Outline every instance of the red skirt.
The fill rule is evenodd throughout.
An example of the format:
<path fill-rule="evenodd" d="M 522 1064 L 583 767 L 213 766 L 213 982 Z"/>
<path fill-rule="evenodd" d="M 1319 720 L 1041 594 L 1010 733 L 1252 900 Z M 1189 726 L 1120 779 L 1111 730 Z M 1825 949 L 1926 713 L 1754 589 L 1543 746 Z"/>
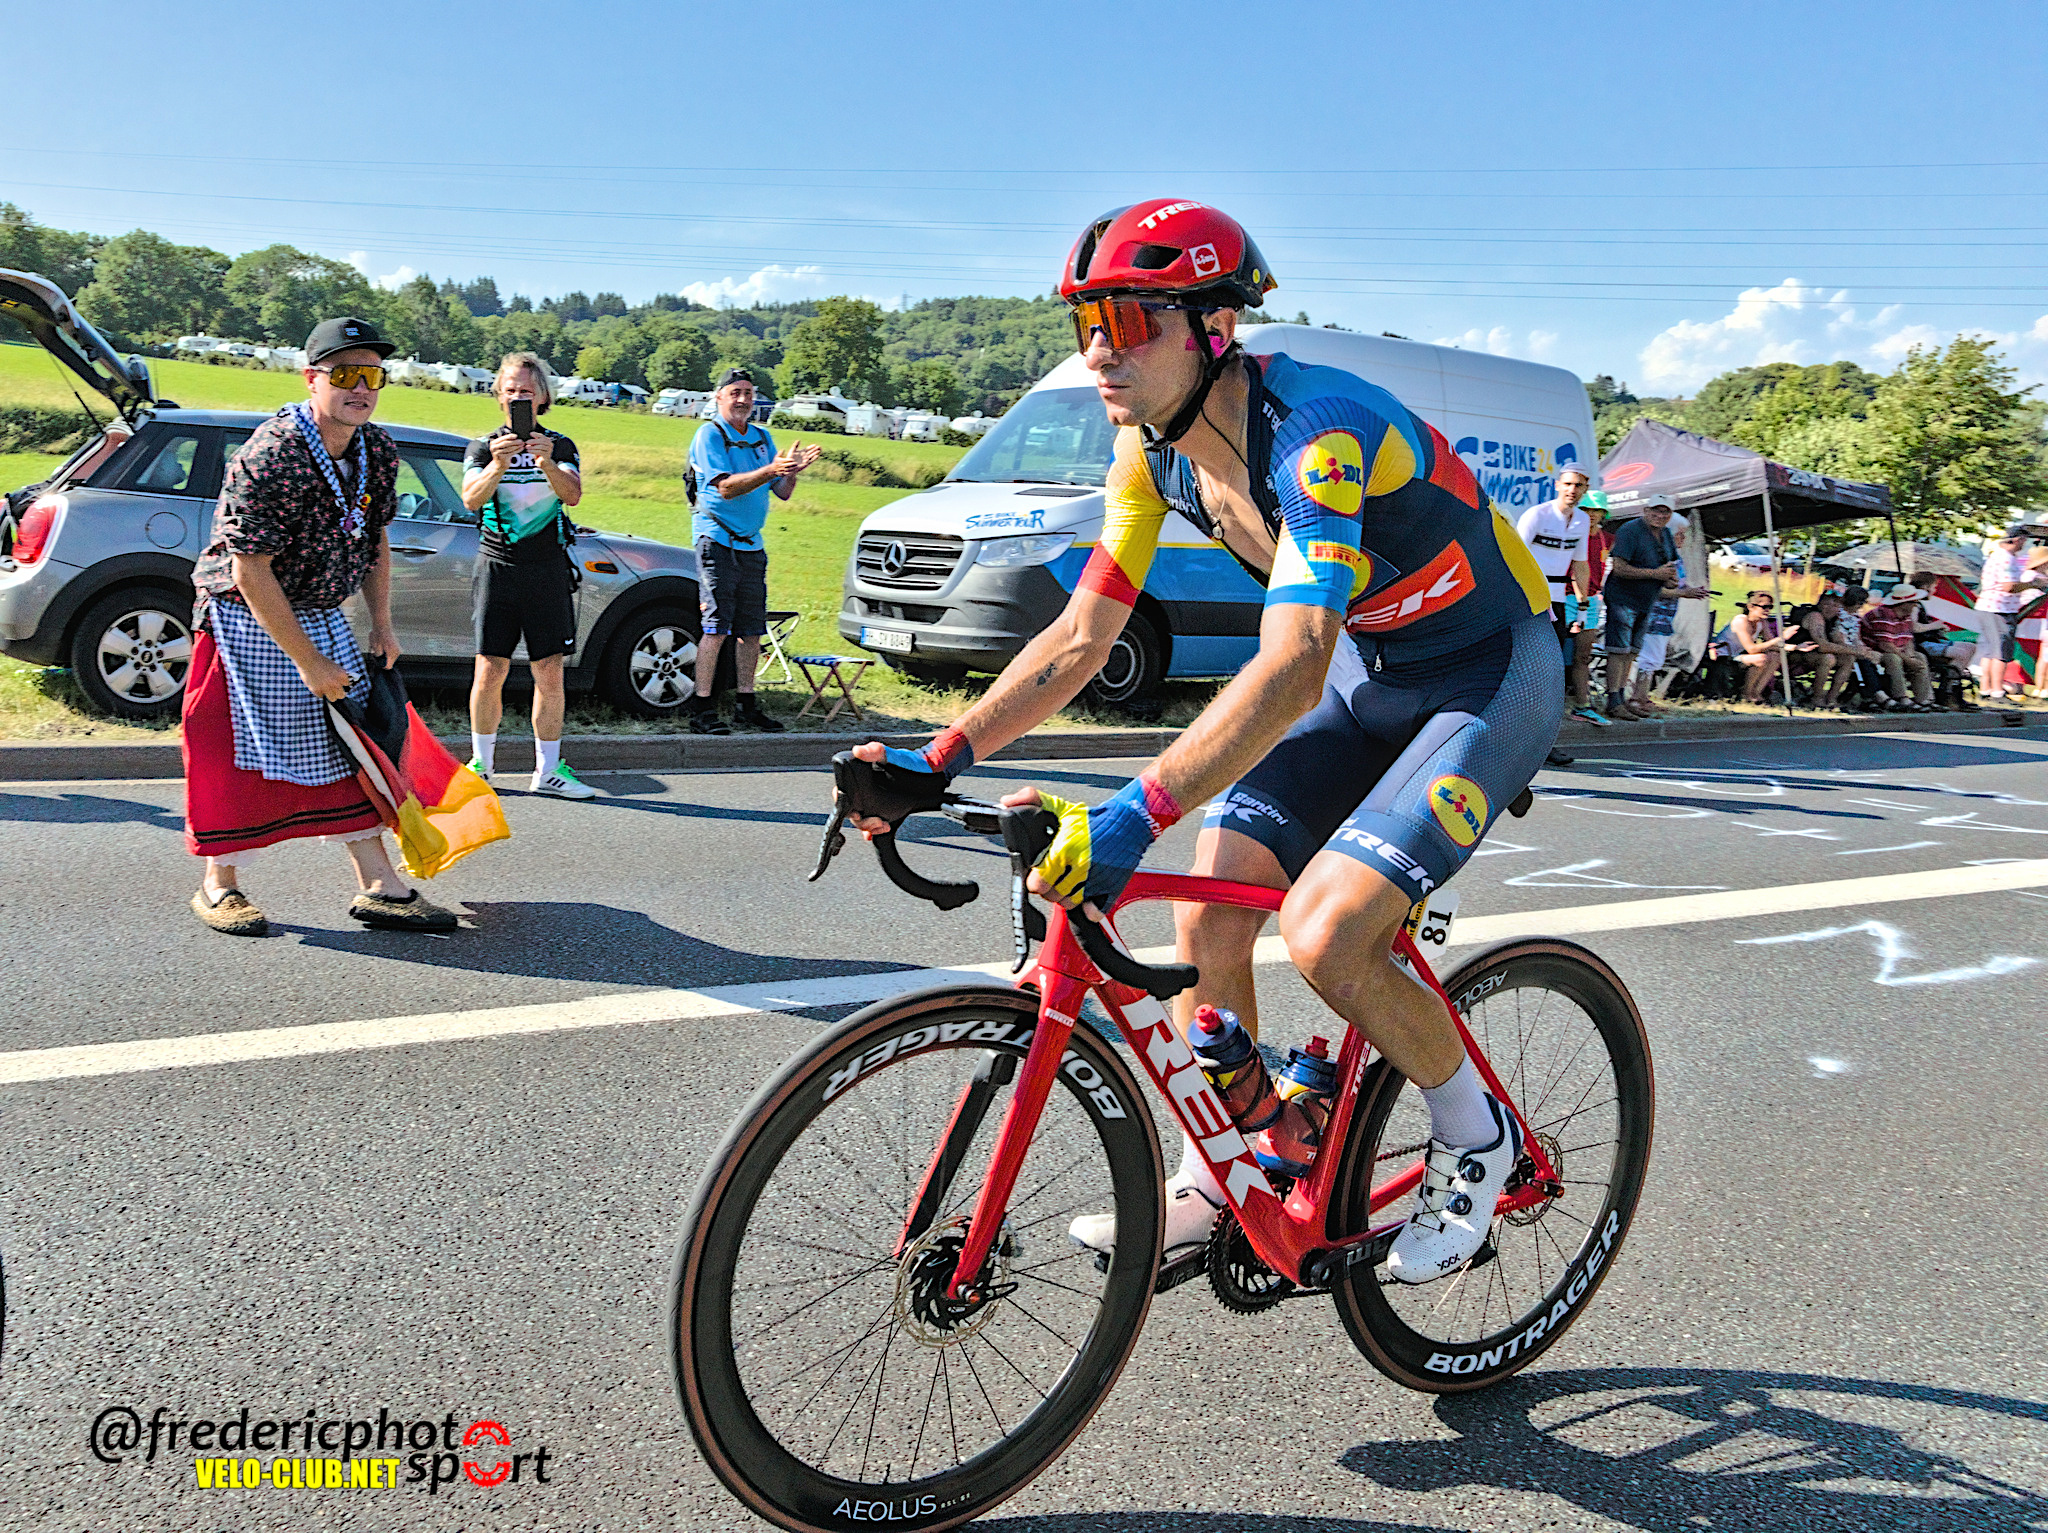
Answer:
<path fill-rule="evenodd" d="M 232 859 L 232 854 L 309 836 L 345 835 L 380 827 L 382 819 L 353 777 L 315 788 L 276 781 L 237 767 L 225 672 L 210 633 L 197 633 L 182 714 L 187 817 L 186 844 L 192 855 Z"/>

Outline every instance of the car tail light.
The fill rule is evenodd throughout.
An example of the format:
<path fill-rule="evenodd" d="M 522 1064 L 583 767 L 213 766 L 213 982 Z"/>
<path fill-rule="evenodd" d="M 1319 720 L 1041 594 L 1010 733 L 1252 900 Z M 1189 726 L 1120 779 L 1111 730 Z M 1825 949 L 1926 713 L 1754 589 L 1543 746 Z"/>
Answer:
<path fill-rule="evenodd" d="M 43 554 L 63 503 L 58 497 L 45 496 L 37 499 L 21 514 L 10 553 L 18 565 L 37 563 Z"/>

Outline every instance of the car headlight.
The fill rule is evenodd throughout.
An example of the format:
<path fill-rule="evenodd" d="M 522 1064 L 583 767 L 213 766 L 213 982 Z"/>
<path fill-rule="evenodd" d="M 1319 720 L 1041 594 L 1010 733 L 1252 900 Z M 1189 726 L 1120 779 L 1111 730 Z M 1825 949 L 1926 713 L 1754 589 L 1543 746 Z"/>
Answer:
<path fill-rule="evenodd" d="M 980 542 L 977 562 L 984 566 L 999 568 L 1024 567 L 1049 563 L 1067 549 L 1073 541 L 1071 534 L 1061 533 L 985 539 Z"/>

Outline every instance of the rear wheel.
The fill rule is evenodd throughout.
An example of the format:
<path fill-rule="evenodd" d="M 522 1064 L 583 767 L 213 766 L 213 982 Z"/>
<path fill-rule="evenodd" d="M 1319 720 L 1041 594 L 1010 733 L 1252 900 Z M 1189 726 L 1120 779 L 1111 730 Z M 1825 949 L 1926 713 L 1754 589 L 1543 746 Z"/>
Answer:
<path fill-rule="evenodd" d="M 1117 1053 L 1084 1028 L 1074 1032 L 977 1294 L 949 1300 L 945 1292 L 1017 1074 L 1037 1024 L 1033 992 L 954 989 L 880 1003 L 838 1025 L 782 1070 L 740 1117 L 713 1161 L 688 1215 L 671 1282 L 671 1364 L 679 1398 L 701 1450 L 722 1481 L 755 1512 L 784 1528 L 812 1530 L 872 1521 L 919 1529 L 950 1527 L 987 1512 L 1058 1457 L 1107 1394 L 1134 1345 L 1153 1291 L 1161 1214 L 1158 1140 L 1134 1079 Z M 1075 1215 L 1114 1211 L 1121 1238 L 1105 1273 L 1066 1237 Z M 921 1197 L 937 1150 L 952 1136 L 958 1169 L 935 1201 Z M 972 1137 L 954 1124 L 972 1121 L 971 1092 L 986 1104 Z M 906 1243 L 906 1226 L 920 1205 L 933 1212 Z"/>
<path fill-rule="evenodd" d="M 1390 1277 L 1383 1264 L 1356 1268 L 1333 1293 L 1342 1322 L 1361 1352 L 1387 1376 L 1418 1391 L 1457 1392 L 1484 1387 L 1518 1371 L 1553 1344 L 1585 1307 L 1626 1238 L 1643 1182 L 1652 1138 L 1654 1085 L 1646 1032 L 1629 994 L 1604 963 L 1581 947 L 1552 938 L 1510 942 L 1465 964 L 1444 986 L 1563 1183 L 1560 1195 L 1494 1219 L 1488 1243 L 1470 1264 L 1431 1282 L 1410 1287 Z M 1380 1227 L 1406 1218 L 1412 1192 L 1370 1210 L 1370 1195 L 1419 1161 L 1429 1139 L 1429 1115 L 1420 1093 L 1380 1058 L 1367 1074 L 1338 1178 L 1335 1204 L 1348 1232 Z M 1507 1183 L 1511 1191 L 1532 1171 L 1526 1155 Z"/>
<path fill-rule="evenodd" d="M 71 645 L 71 664 L 78 683 L 96 710 L 142 722 L 172 719 L 179 715 L 191 664 L 193 646 L 191 593 L 168 587 L 140 586 L 112 592 L 92 603 L 79 620 Z"/>
<path fill-rule="evenodd" d="M 646 718 L 674 717 L 695 694 L 695 667 L 701 620 L 695 608 L 656 605 L 630 616 L 610 641 L 601 664 L 598 685 L 606 700 L 624 711 Z"/>

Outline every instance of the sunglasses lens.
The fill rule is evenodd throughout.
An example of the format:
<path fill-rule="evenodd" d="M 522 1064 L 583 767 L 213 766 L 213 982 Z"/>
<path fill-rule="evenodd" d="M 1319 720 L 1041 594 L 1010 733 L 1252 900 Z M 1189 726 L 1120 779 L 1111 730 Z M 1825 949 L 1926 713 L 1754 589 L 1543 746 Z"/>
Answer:
<path fill-rule="evenodd" d="M 1128 299 L 1109 299 L 1084 302 L 1074 307 L 1073 314 L 1078 349 L 1085 352 L 1091 344 L 1094 333 L 1099 329 L 1113 350 L 1131 349 L 1161 335 L 1156 318 L 1140 301 Z"/>
<path fill-rule="evenodd" d="M 385 383 L 385 368 L 373 365 L 342 365 L 331 369 L 331 378 L 335 387 L 344 390 L 352 390 L 360 385 L 373 390 L 381 390 Z"/>

